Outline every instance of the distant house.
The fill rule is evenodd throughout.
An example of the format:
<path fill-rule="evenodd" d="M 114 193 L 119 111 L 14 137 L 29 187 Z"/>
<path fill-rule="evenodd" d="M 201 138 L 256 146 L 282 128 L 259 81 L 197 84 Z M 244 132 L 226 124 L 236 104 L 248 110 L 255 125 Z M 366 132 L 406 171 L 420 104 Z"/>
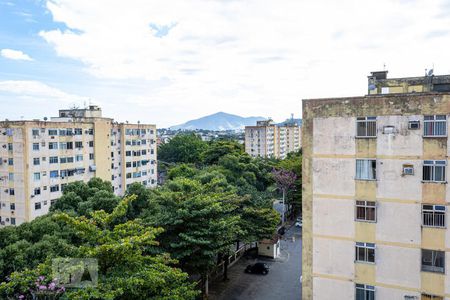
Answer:
<path fill-rule="evenodd" d="M 268 257 L 272 258 L 276 258 L 280 256 L 280 249 L 281 249 L 280 245 L 280 241 L 278 235 L 274 235 L 271 239 L 265 239 L 261 240 L 258 244 L 258 253 L 259 255 Z"/>

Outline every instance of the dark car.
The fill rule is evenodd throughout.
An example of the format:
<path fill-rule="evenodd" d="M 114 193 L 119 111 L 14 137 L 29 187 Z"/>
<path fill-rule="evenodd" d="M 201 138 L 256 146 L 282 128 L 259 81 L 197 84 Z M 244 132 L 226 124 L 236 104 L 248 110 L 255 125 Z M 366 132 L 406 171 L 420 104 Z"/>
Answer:
<path fill-rule="evenodd" d="M 269 266 L 267 264 L 263 263 L 256 263 L 252 265 L 248 265 L 245 270 L 246 273 L 262 274 L 264 275 L 268 274 L 269 270 Z"/>
<path fill-rule="evenodd" d="M 278 230 L 278 234 L 280 235 L 284 235 L 286 231 L 286 228 L 283 226 L 282 228 L 281 226 Z"/>

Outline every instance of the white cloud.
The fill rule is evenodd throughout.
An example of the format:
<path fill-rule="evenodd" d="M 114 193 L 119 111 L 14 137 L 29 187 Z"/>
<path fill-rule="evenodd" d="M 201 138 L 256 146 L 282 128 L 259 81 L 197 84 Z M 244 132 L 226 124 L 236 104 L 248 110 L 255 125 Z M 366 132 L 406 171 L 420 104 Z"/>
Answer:
<path fill-rule="evenodd" d="M 70 94 L 53 87 L 49 86 L 44 83 L 36 81 L 5 80 L 7 81 L 0 81 L 0 96 L 18 97 L 17 99 L 33 100 L 35 102 L 47 103 L 57 108 L 62 108 L 61 106 L 72 104 L 80 104 L 89 99 L 88 98 Z"/>
<path fill-rule="evenodd" d="M 99 0 L 47 0 L 47 7 L 56 21 L 65 23 L 71 30 L 57 30 L 43 31 L 39 34 L 56 49 L 57 55 L 82 61 L 89 73 L 98 78 L 119 81 L 141 80 L 146 81 L 165 81 L 164 85 L 150 88 L 124 89 L 116 95 L 102 95 L 117 101 L 132 97 L 137 108 L 143 108 L 147 117 L 152 116 L 158 124 L 171 125 L 202 114 L 224 111 L 246 115 L 264 115 L 279 119 L 287 118 L 290 112 L 300 113 L 300 98 L 360 95 L 366 92 L 366 76 L 370 71 L 382 68 L 385 63 L 393 76 L 413 76 L 422 74 L 423 69 L 434 64 L 436 73 L 450 73 L 450 62 L 447 57 L 450 47 L 450 41 L 443 30 L 450 28 L 450 15 L 441 15 L 445 0 L 418 0 L 414 1 L 394 0 L 364 1 L 342 0 L 301 1 L 251 0 L 246 1 L 202 0 L 139 0 L 121 1 Z"/>
<path fill-rule="evenodd" d="M 28 55 L 19 50 L 7 49 L 1 49 L 0 52 L 0 56 L 1 56 L 8 59 L 17 60 L 23 60 L 32 61 L 33 59 Z"/>

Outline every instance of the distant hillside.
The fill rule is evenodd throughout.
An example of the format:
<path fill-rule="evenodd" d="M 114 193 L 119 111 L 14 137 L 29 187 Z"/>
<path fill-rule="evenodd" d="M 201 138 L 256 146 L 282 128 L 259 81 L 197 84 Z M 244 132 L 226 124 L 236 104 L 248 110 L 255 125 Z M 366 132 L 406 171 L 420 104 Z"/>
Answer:
<path fill-rule="evenodd" d="M 298 126 L 301 126 L 302 124 L 302 119 L 298 118 L 289 118 L 282 122 L 277 124 L 277 125 L 282 126 L 284 126 L 294 123 Z"/>
<path fill-rule="evenodd" d="M 171 130 L 179 130 L 177 129 L 188 130 L 202 129 L 211 130 L 230 130 L 243 129 L 245 126 L 256 125 L 256 121 L 265 120 L 265 118 L 261 117 L 243 117 L 236 115 L 221 112 L 220 112 L 197 119 L 189 121 L 183 124 L 177 125 L 170 127 Z"/>

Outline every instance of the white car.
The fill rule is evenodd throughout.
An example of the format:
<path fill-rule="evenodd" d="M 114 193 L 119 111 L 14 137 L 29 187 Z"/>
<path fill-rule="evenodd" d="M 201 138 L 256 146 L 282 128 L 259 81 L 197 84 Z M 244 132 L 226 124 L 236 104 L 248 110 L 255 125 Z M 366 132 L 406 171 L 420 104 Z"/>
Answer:
<path fill-rule="evenodd" d="M 302 218 L 297 218 L 295 225 L 297 227 L 303 228 L 302 227 Z"/>

